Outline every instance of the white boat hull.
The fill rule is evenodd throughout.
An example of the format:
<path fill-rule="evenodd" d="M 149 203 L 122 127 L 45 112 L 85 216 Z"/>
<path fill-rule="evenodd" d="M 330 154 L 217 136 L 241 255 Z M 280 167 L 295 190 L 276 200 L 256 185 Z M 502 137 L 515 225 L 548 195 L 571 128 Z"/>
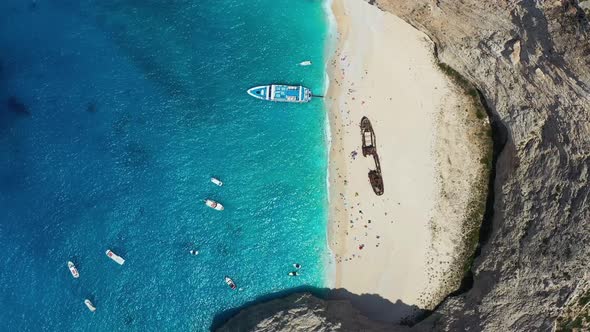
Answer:
<path fill-rule="evenodd" d="M 95 312 L 96 310 L 96 309 L 93 304 L 90 300 L 86 299 L 84 302 L 87 307 L 91 312 Z"/>
<path fill-rule="evenodd" d="M 70 271 L 74 279 L 75 278 L 79 278 L 79 271 L 78 273 L 77 269 L 73 263 L 74 262 L 68 261 L 67 264 Z"/>
<path fill-rule="evenodd" d="M 113 252 L 111 250 L 107 250 L 106 253 L 107 257 L 111 258 L 114 261 L 120 265 L 123 265 L 125 262 L 125 260 L 121 257 L 117 255 Z"/>
<path fill-rule="evenodd" d="M 312 97 L 312 92 L 309 88 L 298 85 L 297 86 L 280 84 L 269 84 L 271 85 L 258 86 L 248 89 L 247 92 L 252 97 L 259 99 L 276 102 L 282 102 L 303 103 L 311 101 Z"/>
<path fill-rule="evenodd" d="M 232 279 L 227 276 L 226 275 L 225 280 L 226 284 L 233 290 L 235 290 L 237 287 L 235 283 L 234 283 Z"/>
<path fill-rule="evenodd" d="M 211 178 L 211 182 L 218 186 L 222 186 L 223 184 L 223 182 L 216 178 Z"/>
<path fill-rule="evenodd" d="M 223 205 L 219 203 L 212 200 L 207 199 L 206 201 L 205 199 L 205 204 L 209 207 L 215 210 L 220 211 L 224 210 L 224 209 Z"/>

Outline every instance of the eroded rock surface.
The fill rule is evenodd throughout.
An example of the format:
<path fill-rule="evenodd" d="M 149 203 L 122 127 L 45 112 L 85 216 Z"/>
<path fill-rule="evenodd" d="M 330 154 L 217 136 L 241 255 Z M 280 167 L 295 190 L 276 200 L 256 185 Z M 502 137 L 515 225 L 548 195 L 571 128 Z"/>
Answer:
<path fill-rule="evenodd" d="M 457 0 L 421 1 L 379 0 L 376 5 L 407 20 L 430 36 L 438 46 L 439 58 L 470 80 L 483 94 L 491 110 L 508 129 L 508 141 L 498 160 L 495 187 L 495 202 L 491 233 L 473 267 L 475 280 L 473 288 L 461 296 L 448 298 L 433 316 L 417 326 L 439 330 L 462 330 L 467 328 L 491 331 L 526 331 L 551 329 L 568 300 L 580 293 L 579 284 L 585 284 L 590 248 L 590 206 L 588 176 L 590 164 L 590 29 L 587 18 L 574 1 L 497 1 Z"/>
<path fill-rule="evenodd" d="M 552 329 L 560 315 L 571 302 L 587 291 L 590 250 L 590 193 L 589 179 L 590 157 L 590 27 L 584 13 L 574 0 L 521 1 L 443 0 L 377 0 L 370 2 L 401 17 L 429 35 L 437 44 L 439 58 L 467 78 L 482 92 L 496 121 L 501 121 L 507 128 L 507 143 L 497 162 L 494 214 L 489 233 L 473 266 L 474 286 L 462 295 L 447 298 L 433 314 L 411 330 L 484 331 L 543 331 Z M 278 310 L 272 308 L 259 325 L 244 325 L 243 331 L 336 331 L 339 322 L 325 319 L 325 315 L 313 316 L 319 306 L 330 307 L 329 303 L 319 303 L 314 300 L 301 302 L 295 296 L 285 299 L 298 308 Z M 352 311 L 340 324 L 357 322 L 353 308 L 343 309 Z M 250 319 L 240 314 L 227 326 L 240 327 L 239 319 Z M 308 325 L 300 317 L 309 317 L 314 324 Z M 350 330 L 379 331 L 354 327 Z"/>
<path fill-rule="evenodd" d="M 397 327 L 383 323 L 371 321 L 361 314 L 347 301 L 332 300 L 328 301 L 322 300 L 307 293 L 301 293 L 270 301 L 247 308 L 236 315 L 216 332 L 224 332 L 254 331 L 263 332 L 287 332 L 340 331 L 344 332 L 363 331 L 385 332 L 408 330 L 402 327 Z"/>

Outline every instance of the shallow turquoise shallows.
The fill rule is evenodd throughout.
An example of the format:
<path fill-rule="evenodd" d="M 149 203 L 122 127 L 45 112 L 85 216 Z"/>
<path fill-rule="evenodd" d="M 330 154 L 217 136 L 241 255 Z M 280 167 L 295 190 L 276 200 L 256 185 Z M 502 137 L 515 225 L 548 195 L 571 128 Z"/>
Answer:
<path fill-rule="evenodd" d="M 321 0 L 80 1 L 42 1 L 2 0 L 0 11 L 5 14 L 0 22 L 0 251 L 0 325 L 8 331 L 208 331 L 215 317 L 263 296 L 301 286 L 323 287 L 325 282 L 327 196 L 326 183 L 327 158 L 323 101 L 317 98 L 306 104 L 274 103 L 253 99 L 245 93 L 249 87 L 271 83 L 301 84 L 322 95 L 324 84 L 324 57 L 327 23 Z M 221 213 L 204 206 L 205 197 L 217 200 L 226 207 Z M 127 259 L 122 267 L 105 257 L 107 248 Z M 68 259 L 77 265 L 81 278 L 73 279 L 66 267 Z M 233 292 L 224 282 L 224 275 L 232 277 L 239 289 Z M 287 276 L 295 262 L 302 264 L 299 277 Z M 82 301 L 90 298 L 98 310 L 91 314 Z M 219 188 L 209 181 L 211 175 L 220 178 L 225 184 Z M 303 60 L 312 60 L 312 67 L 297 66 Z M 188 253 L 191 248 L 201 251 L 197 257 Z"/>

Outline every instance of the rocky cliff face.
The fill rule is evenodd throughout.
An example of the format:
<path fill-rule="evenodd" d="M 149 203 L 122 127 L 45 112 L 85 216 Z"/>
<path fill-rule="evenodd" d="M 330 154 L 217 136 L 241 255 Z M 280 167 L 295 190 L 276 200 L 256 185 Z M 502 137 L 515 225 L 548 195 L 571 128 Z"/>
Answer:
<path fill-rule="evenodd" d="M 590 187 L 588 183 L 590 163 L 590 29 L 587 18 L 574 1 L 485 1 L 475 0 L 421 1 L 379 0 L 376 5 L 407 20 L 428 34 L 438 46 L 440 60 L 450 65 L 471 81 L 483 94 L 496 121 L 501 121 L 507 129 L 507 143 L 497 162 L 494 215 L 489 236 L 473 266 L 474 287 L 463 295 L 447 299 L 431 317 L 417 326 L 424 328 L 451 330 L 473 329 L 495 331 L 505 330 L 516 331 L 545 330 L 551 329 L 565 306 L 585 291 L 590 249 Z"/>
<path fill-rule="evenodd" d="M 242 311 L 230 320 L 216 332 L 237 332 L 241 331 L 276 332 L 286 332 L 341 331 L 369 331 L 382 332 L 401 331 L 406 328 L 396 327 L 382 323 L 371 321 L 362 315 L 347 301 L 325 301 L 317 298 L 307 293 L 295 294 L 281 299 L 277 299 L 248 308 Z"/>
<path fill-rule="evenodd" d="M 485 233 L 480 252 L 473 265 L 474 280 L 473 287 L 461 295 L 447 298 L 431 316 L 411 330 L 529 331 L 549 330 L 564 322 L 556 323 L 573 304 L 586 310 L 589 289 L 588 274 L 590 251 L 590 186 L 588 182 L 590 169 L 590 27 L 587 19 L 575 0 L 520 1 L 444 0 L 371 0 L 370 2 L 401 17 L 429 35 L 437 43 L 439 59 L 454 68 L 476 86 L 485 98 L 494 120 L 505 125 L 507 142 L 497 161 L 496 168 L 494 215 Z M 287 324 L 298 321 L 296 311 L 286 316 L 284 309 L 280 315 L 265 319 L 266 323 Z M 312 309 L 300 309 L 302 314 L 313 313 Z M 324 325 L 324 330 L 335 330 L 334 325 Z M 267 327 L 257 331 L 275 330 Z M 288 331 L 297 331 L 295 325 Z"/>

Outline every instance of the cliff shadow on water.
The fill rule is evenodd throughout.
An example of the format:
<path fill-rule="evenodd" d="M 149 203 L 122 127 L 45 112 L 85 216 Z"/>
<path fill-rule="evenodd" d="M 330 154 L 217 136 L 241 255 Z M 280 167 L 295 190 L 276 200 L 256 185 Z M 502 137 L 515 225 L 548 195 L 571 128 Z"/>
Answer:
<path fill-rule="evenodd" d="M 424 311 L 414 305 L 406 304 L 400 301 L 393 303 L 386 299 L 376 294 L 364 294 L 360 295 L 354 294 L 345 289 L 338 289 L 320 288 L 308 286 L 301 286 L 258 297 L 254 300 L 237 307 L 216 314 L 213 320 L 210 331 L 214 331 L 222 327 L 243 310 L 248 310 L 255 306 L 274 300 L 283 299 L 289 297 L 290 295 L 308 293 L 322 300 L 330 301 L 325 306 L 325 317 L 328 321 L 330 318 L 337 319 L 341 323 L 343 328 L 346 328 L 346 322 L 344 317 L 336 317 L 339 315 L 347 315 L 347 313 L 337 309 L 331 310 L 330 306 L 333 301 L 344 301 L 350 303 L 356 313 L 393 329 L 399 321 L 403 324 L 406 317 L 422 313 Z M 258 323 L 265 319 L 272 317 L 281 311 L 290 310 L 294 310 L 301 304 L 288 302 L 283 305 L 272 306 L 272 309 L 262 310 L 264 312 L 248 312 L 248 320 L 240 319 L 240 327 L 247 331 L 251 330 Z"/>

